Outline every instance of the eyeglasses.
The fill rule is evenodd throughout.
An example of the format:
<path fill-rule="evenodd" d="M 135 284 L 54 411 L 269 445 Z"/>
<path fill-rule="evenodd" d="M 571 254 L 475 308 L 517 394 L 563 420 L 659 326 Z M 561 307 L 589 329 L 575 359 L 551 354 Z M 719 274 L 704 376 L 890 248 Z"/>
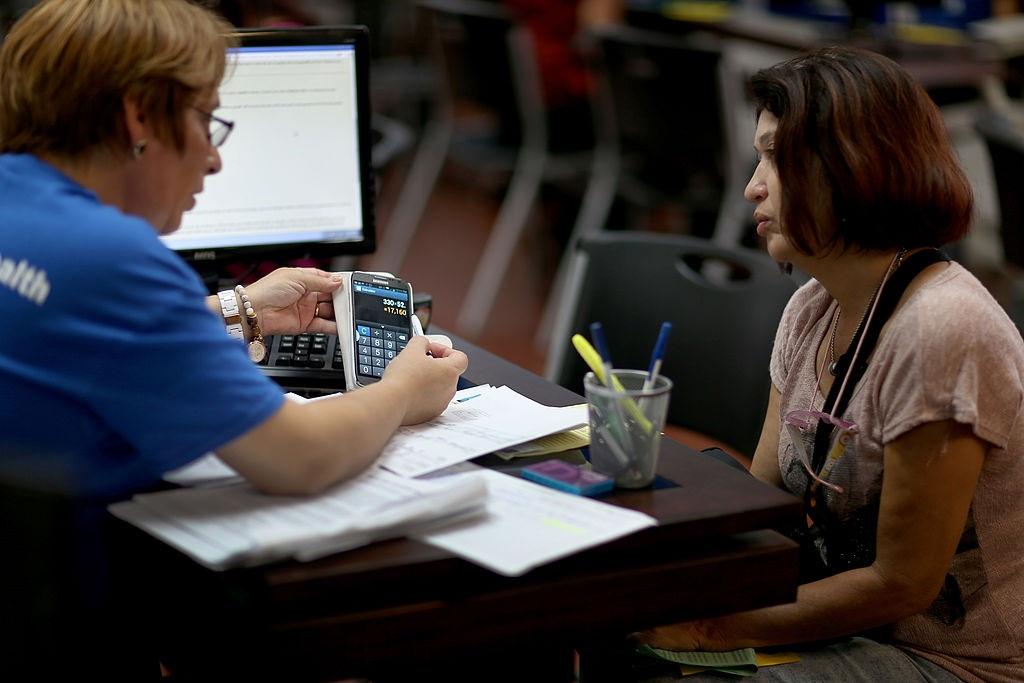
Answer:
<path fill-rule="evenodd" d="M 235 123 L 215 116 L 212 112 L 208 112 L 192 105 L 191 108 L 207 117 L 207 125 L 208 129 L 207 136 L 211 145 L 215 147 L 220 147 L 225 143 L 234 127 Z"/>

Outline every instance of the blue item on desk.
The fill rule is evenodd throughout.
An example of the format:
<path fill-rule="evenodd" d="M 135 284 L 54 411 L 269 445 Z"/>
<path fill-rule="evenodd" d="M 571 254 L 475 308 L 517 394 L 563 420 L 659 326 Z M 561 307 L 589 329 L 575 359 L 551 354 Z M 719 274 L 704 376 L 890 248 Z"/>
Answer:
<path fill-rule="evenodd" d="M 523 468 L 521 472 L 522 477 L 540 484 L 577 495 L 594 496 L 610 491 L 614 485 L 614 481 L 606 476 L 557 459 L 551 459 Z"/>
<path fill-rule="evenodd" d="M 680 486 L 677 483 L 665 478 L 660 475 L 656 475 L 656 477 L 650 488 L 653 490 L 668 488 L 674 488 Z M 583 446 L 580 450 L 585 460 L 589 463 L 590 459 L 589 446 Z"/>

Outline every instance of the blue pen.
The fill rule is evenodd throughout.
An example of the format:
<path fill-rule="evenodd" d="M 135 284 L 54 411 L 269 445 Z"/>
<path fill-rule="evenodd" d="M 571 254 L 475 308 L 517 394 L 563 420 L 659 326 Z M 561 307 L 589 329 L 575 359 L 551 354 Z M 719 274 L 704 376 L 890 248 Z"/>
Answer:
<path fill-rule="evenodd" d="M 602 361 L 604 372 L 604 383 L 607 388 L 615 390 L 612 372 L 613 370 L 609 347 L 600 322 L 592 322 L 590 326 L 591 338 Z M 614 401 L 612 405 L 617 419 L 609 423 L 611 428 L 618 436 L 618 444 L 616 439 L 609 434 L 609 441 L 616 444 L 609 448 L 619 448 L 618 452 L 623 453 L 619 447 L 620 443 L 628 443 L 629 424 L 625 415 L 620 401 Z"/>
<path fill-rule="evenodd" d="M 652 389 L 660 372 L 668 337 L 671 332 L 672 326 L 671 322 L 663 322 L 660 329 L 652 354 L 648 370 L 648 375 L 644 383 L 643 389 L 646 391 Z"/>
<path fill-rule="evenodd" d="M 611 379 L 612 361 L 606 339 L 604 335 L 603 328 L 600 322 L 592 322 L 590 326 L 591 337 L 604 366 L 605 374 L 605 382 L 606 386 L 611 386 Z"/>

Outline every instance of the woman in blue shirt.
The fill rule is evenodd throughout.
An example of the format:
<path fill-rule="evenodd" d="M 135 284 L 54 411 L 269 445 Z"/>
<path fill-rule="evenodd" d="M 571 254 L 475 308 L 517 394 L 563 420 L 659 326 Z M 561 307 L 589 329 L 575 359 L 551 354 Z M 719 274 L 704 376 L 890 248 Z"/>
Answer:
<path fill-rule="evenodd" d="M 381 382 L 347 396 L 301 405 L 283 401 L 280 390 L 253 366 L 239 342 L 227 336 L 218 297 L 207 297 L 197 276 L 157 238 L 178 228 L 183 212 L 193 208 L 206 176 L 222 169 L 218 148 L 231 128 L 215 116 L 230 27 L 208 11 L 185 0 L 45 0 L 16 23 L 0 50 L 0 321 L 0 482 L 95 498 L 120 498 L 157 483 L 162 474 L 212 450 L 259 489 L 276 494 L 310 494 L 368 468 L 398 426 L 428 420 L 444 410 L 467 363 L 465 355 L 416 337 L 390 367 Z M 328 272 L 284 268 L 249 286 L 247 290 L 264 333 L 332 332 L 334 323 L 316 315 L 341 284 Z"/>

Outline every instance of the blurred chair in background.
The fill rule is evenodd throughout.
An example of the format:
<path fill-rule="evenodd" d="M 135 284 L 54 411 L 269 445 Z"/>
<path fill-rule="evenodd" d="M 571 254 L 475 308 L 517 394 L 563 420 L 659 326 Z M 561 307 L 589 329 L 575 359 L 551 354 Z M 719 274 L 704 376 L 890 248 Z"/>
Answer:
<path fill-rule="evenodd" d="M 603 202 L 604 212 L 582 212 L 576 230 L 581 234 L 591 234 L 604 226 L 612 198 L 621 197 L 640 214 L 669 206 L 676 207 L 679 223 L 675 230 L 706 236 L 711 235 L 723 193 L 723 165 L 724 116 L 719 87 L 718 70 L 722 55 L 720 41 L 708 35 L 672 36 L 624 26 L 609 26 L 590 31 L 587 37 L 597 81 L 595 108 L 598 147 L 590 183 L 611 189 Z"/>
<path fill-rule="evenodd" d="M 751 208 L 743 198 L 743 189 L 755 164 L 752 146 L 755 111 L 747 96 L 747 81 L 755 71 L 790 56 L 789 52 L 733 41 L 721 41 L 704 34 L 677 36 L 618 26 L 592 30 L 588 36 L 597 76 L 594 104 L 597 142 L 589 182 L 576 223 L 561 262 L 535 342 L 540 347 L 546 346 L 550 336 L 567 314 L 566 301 L 579 286 L 583 264 L 574 244 L 605 229 L 614 203 L 617 199 L 642 217 L 668 206 L 680 219 L 671 230 L 708 237 L 725 246 L 740 245 L 751 230 Z"/>
<path fill-rule="evenodd" d="M 434 68 L 423 55 L 423 38 L 415 0 L 347 0 L 343 3 L 336 0 L 318 0 L 346 5 L 348 12 L 344 22 L 368 26 L 371 39 L 371 97 L 373 112 L 398 120 L 417 130 L 425 123 L 434 97 L 437 79 Z"/>
<path fill-rule="evenodd" d="M 318 17 L 306 8 L 303 3 L 292 0 L 217 0 L 210 6 L 236 27 L 259 27 L 312 25 L 318 23 Z"/>
<path fill-rule="evenodd" d="M 589 323 L 596 321 L 603 323 L 615 367 L 646 369 L 662 321 L 673 322 L 673 331 L 666 350 L 662 372 L 675 382 L 667 423 L 696 432 L 748 458 L 753 454 L 764 418 L 770 384 L 768 369 L 775 333 L 782 311 L 796 287 L 765 254 L 740 247 L 725 247 L 697 237 L 633 232 L 605 232 L 585 238 L 578 247 L 588 258 L 582 286 L 571 303 L 568 329 L 552 339 L 546 373 L 547 378 L 581 393 L 586 367 L 569 342 L 573 333 L 587 334 Z M 712 280 L 703 274 L 712 265 L 726 277 Z M 709 440 L 697 437 L 703 446 Z"/>
<path fill-rule="evenodd" d="M 1021 180 L 1024 176 L 1024 132 L 1019 123 L 999 112 L 991 111 L 982 114 L 975 120 L 975 129 L 981 136 L 988 150 L 995 182 L 999 209 L 999 233 L 1001 237 L 1005 267 L 1004 281 L 995 293 L 1019 329 L 1024 331 L 1024 194 L 1022 190 Z"/>
<path fill-rule="evenodd" d="M 591 79 L 582 53 L 575 42 L 580 30 L 579 13 L 585 13 L 589 22 L 612 22 L 611 16 L 598 16 L 598 11 L 608 14 L 612 8 L 594 6 L 595 0 L 500 0 L 501 4 L 508 8 L 514 21 L 529 30 L 537 64 L 548 135 L 548 148 L 554 152 L 568 152 L 593 149 L 594 143 L 591 106 Z"/>
<path fill-rule="evenodd" d="M 486 246 L 479 260 L 456 324 L 460 332 L 473 337 L 482 331 L 513 254 L 535 208 L 542 183 L 581 176 L 589 162 L 589 153 L 551 154 L 544 97 L 531 32 L 514 21 L 509 10 L 499 3 L 476 0 L 421 0 L 420 5 L 429 22 L 438 82 L 437 101 L 432 119 L 426 124 L 414 159 L 374 260 L 374 267 L 399 271 L 443 167 L 449 157 L 480 174 L 492 172 L 512 173 Z"/>

